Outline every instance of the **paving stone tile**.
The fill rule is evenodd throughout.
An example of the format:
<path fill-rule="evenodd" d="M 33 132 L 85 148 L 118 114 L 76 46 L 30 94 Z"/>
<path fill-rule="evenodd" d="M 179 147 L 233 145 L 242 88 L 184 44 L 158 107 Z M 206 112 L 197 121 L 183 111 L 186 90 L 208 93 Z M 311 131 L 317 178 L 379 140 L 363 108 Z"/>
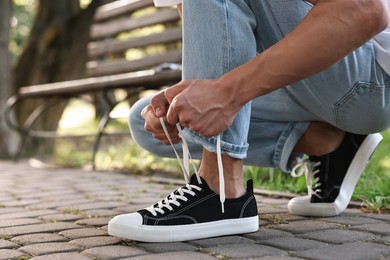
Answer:
<path fill-rule="evenodd" d="M 121 212 L 120 214 L 127 213 L 137 212 L 139 210 L 143 208 L 142 206 L 138 205 L 129 205 L 122 207 L 118 207 L 113 210 L 115 210 Z M 146 204 L 145 207 L 147 206 Z"/>
<path fill-rule="evenodd" d="M 264 257 L 258 257 L 252 258 L 249 260 L 304 260 L 301 258 L 286 256 L 266 256 Z"/>
<path fill-rule="evenodd" d="M 7 208 L 0 207 L 0 215 L 6 214 L 15 213 L 23 211 L 25 211 L 25 209 L 20 207 L 5 207 Z"/>
<path fill-rule="evenodd" d="M 300 235 L 300 237 L 311 239 L 328 243 L 337 244 L 359 241 L 367 241 L 367 242 L 375 240 L 379 240 L 380 237 L 370 233 L 361 232 L 357 231 L 349 230 L 335 229 L 331 229 L 333 230 L 326 230 L 316 231 Z"/>
<path fill-rule="evenodd" d="M 107 230 L 98 229 L 94 228 L 81 228 L 79 229 L 75 229 L 63 231 L 59 233 L 61 235 L 67 238 L 71 239 L 75 239 L 88 237 L 103 236 L 108 235 L 107 232 Z"/>
<path fill-rule="evenodd" d="M 268 246 L 255 244 L 239 244 L 235 245 L 228 245 L 213 247 L 202 249 L 202 252 L 207 252 L 214 256 L 218 258 L 226 258 L 230 259 L 231 258 L 235 259 L 238 258 L 250 258 L 263 256 L 282 255 L 287 255 L 287 253 L 279 249 L 273 248 Z"/>
<path fill-rule="evenodd" d="M 342 214 L 337 216 L 324 218 L 319 218 L 318 220 L 322 221 L 327 222 L 337 223 L 343 225 L 355 225 L 370 224 L 381 223 L 382 221 L 373 218 L 363 217 L 359 214 Z"/>
<path fill-rule="evenodd" d="M 107 190 L 105 191 L 89 192 L 87 196 L 96 200 L 97 199 L 102 199 L 104 200 L 108 198 L 113 196 L 114 197 L 122 196 L 122 192 L 111 190 Z"/>
<path fill-rule="evenodd" d="M 265 228 L 260 228 L 257 232 L 246 234 L 245 234 L 242 236 L 256 241 L 260 241 L 273 238 L 278 237 L 295 236 L 294 235 L 288 232 L 273 229 Z"/>
<path fill-rule="evenodd" d="M 174 252 L 179 251 L 196 251 L 197 247 L 185 243 L 179 242 L 174 242 L 170 243 L 137 243 L 136 247 L 144 249 L 149 252 L 158 253 Z"/>
<path fill-rule="evenodd" d="M 369 232 L 382 235 L 390 235 L 390 223 L 380 223 L 378 224 L 369 224 L 359 225 L 351 227 L 351 229 L 356 230 L 362 231 Z"/>
<path fill-rule="evenodd" d="M 73 260 L 91 260 L 92 258 L 82 255 L 78 253 L 61 253 L 57 254 L 52 254 L 39 256 L 28 259 L 31 260 L 68 260 L 66 259 Z"/>
<path fill-rule="evenodd" d="M 28 257 L 28 254 L 25 253 L 20 251 L 9 249 L 0 249 L 0 260 L 6 260 L 13 259 L 17 259 L 17 258 L 25 256 Z"/>
<path fill-rule="evenodd" d="M 141 205 L 150 204 L 148 205 L 153 204 L 169 195 L 170 194 L 166 194 L 166 195 L 162 197 L 154 195 L 155 196 L 140 196 L 136 195 L 130 196 L 129 200 L 130 200 L 132 204 Z"/>
<path fill-rule="evenodd" d="M 97 218 L 83 219 L 76 221 L 76 224 L 88 226 L 95 226 L 99 227 L 102 226 L 107 225 L 109 221 L 112 218 L 108 218 L 104 217 L 105 218 Z"/>
<path fill-rule="evenodd" d="M 95 210 L 89 210 L 85 211 L 85 214 L 89 216 L 104 217 L 113 217 L 117 215 L 122 214 L 122 212 L 115 210 L 102 209 L 99 209 Z"/>
<path fill-rule="evenodd" d="M 40 243 L 59 242 L 65 242 L 68 240 L 65 238 L 57 234 L 47 233 L 41 233 L 37 234 L 34 234 L 18 236 L 11 239 L 14 242 L 23 245 L 27 245 Z"/>
<path fill-rule="evenodd" d="M 388 213 L 386 214 L 370 214 L 366 216 L 374 219 L 382 220 L 380 221 L 390 222 L 390 214 Z"/>
<path fill-rule="evenodd" d="M 118 238 L 114 237 L 106 236 L 97 236 L 93 237 L 81 238 L 75 239 L 69 242 L 70 244 L 86 249 L 86 248 L 90 248 L 102 246 L 106 246 L 119 244 L 122 240 Z"/>
<path fill-rule="evenodd" d="M 258 202 L 258 211 L 260 215 L 263 214 L 280 213 L 288 213 L 288 210 L 286 206 L 282 205 L 269 205 L 260 203 L 260 205 Z"/>
<path fill-rule="evenodd" d="M 25 211 L 14 213 L 12 213 L 0 215 L 0 220 L 14 219 L 27 218 L 32 218 L 37 217 L 43 215 L 55 214 L 59 212 L 52 210 L 23 210 Z"/>
<path fill-rule="evenodd" d="M 390 246 L 390 236 L 383 236 L 385 237 L 381 237 L 380 240 L 381 241 L 387 245 Z"/>
<path fill-rule="evenodd" d="M 296 216 L 286 213 L 270 213 L 268 214 L 261 214 L 259 215 L 260 221 L 260 226 L 267 226 L 277 224 L 286 224 L 292 221 L 304 220 L 306 219 L 298 216 Z"/>
<path fill-rule="evenodd" d="M 124 194 L 112 195 L 99 195 L 99 196 L 88 194 L 87 197 L 94 200 L 94 201 L 105 202 L 118 202 L 129 203 L 130 200 L 128 196 Z"/>
<path fill-rule="evenodd" d="M 0 228 L 10 227 L 27 225 L 36 224 L 42 223 L 43 222 L 37 219 L 29 218 L 22 218 L 20 219 L 14 219 L 2 220 L 0 223 Z"/>
<path fill-rule="evenodd" d="M 72 209 L 83 210 L 102 209 L 110 209 L 118 207 L 127 205 L 126 203 L 122 202 L 95 202 L 91 203 L 81 204 L 70 206 L 64 206 L 58 207 L 55 209 L 62 210 L 67 210 Z"/>
<path fill-rule="evenodd" d="M 385 245 L 378 244 L 372 243 L 356 242 L 354 243 L 338 245 L 333 245 L 323 248 L 310 249 L 302 252 L 297 252 L 296 256 L 310 259 L 329 260 L 341 259 L 346 260 L 356 260 L 379 259 L 388 259 L 390 256 L 390 247 Z"/>
<path fill-rule="evenodd" d="M 56 223 L 47 223 L 34 225 L 22 226 L 15 227 L 1 228 L 0 231 L 0 237 L 9 236 L 15 236 L 27 234 L 38 233 L 43 233 L 60 231 L 70 229 L 78 228 L 81 227 L 77 225 L 72 223 L 58 222 Z"/>
<path fill-rule="evenodd" d="M 0 205 L 6 207 L 22 207 L 27 206 L 31 204 L 39 203 L 40 201 L 41 200 L 32 199 L 28 199 L 24 200 L 22 199 L 20 200 L 16 200 L 6 201 L 0 202 Z"/>
<path fill-rule="evenodd" d="M 289 201 L 288 199 L 274 198 L 269 197 L 265 198 L 261 198 L 259 201 L 260 203 L 272 205 L 281 205 L 286 206 Z"/>
<path fill-rule="evenodd" d="M 19 246 L 19 245 L 13 242 L 7 240 L 1 239 L 0 240 L 0 249 L 9 249 L 18 248 Z"/>
<path fill-rule="evenodd" d="M 81 254 L 99 259 L 111 260 L 112 259 L 122 259 L 128 257 L 136 256 L 141 255 L 145 255 L 149 254 L 145 251 L 141 249 L 135 247 L 116 245 L 112 246 L 106 246 L 98 247 L 87 249 L 81 252 Z"/>
<path fill-rule="evenodd" d="M 79 198 L 79 199 L 83 198 L 83 196 L 78 194 L 75 194 L 75 191 L 67 188 L 65 189 L 60 190 L 42 191 L 36 191 L 33 193 L 29 193 L 18 196 L 24 199 L 34 198 L 39 199 L 43 201 L 48 200 L 52 201 L 55 200 L 59 201 L 64 199 L 68 200 L 71 198 L 76 199 L 74 198 Z M 60 187 L 49 187 L 58 189 Z"/>
<path fill-rule="evenodd" d="M 85 204 L 93 202 L 92 200 L 88 199 L 75 199 L 73 200 L 65 200 L 46 202 L 42 202 L 38 204 L 31 205 L 32 208 L 41 209 L 55 209 L 60 207 L 63 209 L 67 209 L 72 207 L 76 209 L 77 205 Z"/>
<path fill-rule="evenodd" d="M 189 243 L 202 248 L 213 247 L 222 245 L 233 244 L 248 244 L 256 242 L 252 240 L 251 239 L 240 236 L 225 236 L 223 237 L 219 237 L 204 239 L 189 241 Z"/>
<path fill-rule="evenodd" d="M 73 214 L 51 214 L 49 215 L 39 216 L 39 220 L 40 219 L 46 222 L 73 222 L 78 220 L 84 218 L 84 216 Z"/>
<path fill-rule="evenodd" d="M 305 220 L 301 221 L 296 221 L 286 224 L 273 225 L 271 226 L 272 228 L 297 234 L 306 233 L 319 230 L 333 229 L 338 227 L 338 225 L 334 223 L 322 222 L 323 221 L 313 220 Z"/>
<path fill-rule="evenodd" d="M 27 245 L 20 248 L 18 249 L 20 250 L 34 256 L 44 255 L 51 254 L 59 253 L 72 252 L 77 252 L 81 251 L 81 249 L 75 246 L 68 243 L 41 243 L 37 244 Z"/>
<path fill-rule="evenodd" d="M 138 256 L 129 258 L 121 259 L 124 260 L 153 260 L 153 259 L 157 260 L 184 260 L 182 259 L 189 260 L 215 260 L 216 258 L 212 256 L 207 254 L 189 251 L 181 251 L 179 252 L 174 252 L 164 253 L 149 255 Z"/>
<path fill-rule="evenodd" d="M 289 236 L 285 237 L 282 237 L 274 238 L 266 240 L 259 242 L 259 243 L 273 247 L 286 250 L 293 251 L 301 251 L 306 250 L 311 248 L 315 248 L 327 246 L 327 244 L 325 243 L 320 242 L 307 239 L 305 239 L 294 237 Z"/>

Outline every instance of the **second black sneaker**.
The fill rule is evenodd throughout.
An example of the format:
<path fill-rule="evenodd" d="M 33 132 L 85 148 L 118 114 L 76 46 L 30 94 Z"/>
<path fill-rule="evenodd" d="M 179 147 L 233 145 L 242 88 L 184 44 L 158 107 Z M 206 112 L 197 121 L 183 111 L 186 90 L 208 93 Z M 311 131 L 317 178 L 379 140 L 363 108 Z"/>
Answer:
<path fill-rule="evenodd" d="M 288 206 L 288 211 L 292 214 L 307 216 L 316 216 L 321 217 L 338 215 L 345 210 L 349 203 L 358 180 L 362 173 L 367 163 L 378 146 L 382 139 L 382 137 L 379 133 L 367 135 L 359 135 L 346 133 L 341 145 L 333 152 L 320 157 L 309 157 L 309 159 L 303 161 L 298 165 L 301 169 L 300 176 L 305 172 L 309 193 L 307 196 L 296 197 L 289 201 Z M 297 174 L 294 168 L 292 175 Z M 312 186 L 312 179 L 314 179 L 314 183 Z"/>
<path fill-rule="evenodd" d="M 222 212 L 219 195 L 211 190 L 202 178 L 199 184 L 195 173 L 189 183 L 175 191 L 161 201 L 149 207 L 134 213 L 119 215 L 110 220 L 108 227 L 108 232 L 110 235 L 133 240 L 147 242 L 162 242 L 185 241 L 204 238 L 227 235 L 247 233 L 257 231 L 259 227 L 258 213 L 256 201 L 253 192 L 253 185 L 252 181 L 247 181 L 247 190 L 246 194 L 239 198 L 233 199 L 226 199 L 224 203 L 224 213 Z"/>

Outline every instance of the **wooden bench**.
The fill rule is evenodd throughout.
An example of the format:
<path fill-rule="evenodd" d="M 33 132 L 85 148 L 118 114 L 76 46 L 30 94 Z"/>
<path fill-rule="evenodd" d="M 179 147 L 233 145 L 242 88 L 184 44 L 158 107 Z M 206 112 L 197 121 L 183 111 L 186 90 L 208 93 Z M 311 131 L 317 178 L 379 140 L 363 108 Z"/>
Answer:
<path fill-rule="evenodd" d="M 90 33 L 91 41 L 88 46 L 89 60 L 86 65 L 87 78 L 62 82 L 22 87 L 17 93 L 8 100 L 5 114 L 9 126 L 20 133 L 22 137 L 22 142 L 16 155 L 17 159 L 22 152 L 26 137 L 58 137 L 57 133 L 53 132 L 32 130 L 32 126 L 43 113 L 61 99 L 68 99 L 80 96 L 99 93 L 103 96 L 106 103 L 105 110 L 97 131 L 93 148 L 92 161 L 94 167 L 95 157 L 98 150 L 101 137 L 105 134 L 104 130 L 110 119 L 110 113 L 122 100 L 113 99 L 113 90 L 124 89 L 128 93 L 127 98 L 144 90 L 151 89 L 156 89 L 176 83 L 181 80 L 181 33 L 180 18 L 176 8 L 154 8 L 153 0 L 123 0 L 113 2 L 100 7 L 97 11 Z M 45 102 L 34 109 L 22 126 L 15 124 L 10 115 L 17 104 L 26 100 L 44 98 Z M 127 57 L 135 52 L 138 57 Z"/>

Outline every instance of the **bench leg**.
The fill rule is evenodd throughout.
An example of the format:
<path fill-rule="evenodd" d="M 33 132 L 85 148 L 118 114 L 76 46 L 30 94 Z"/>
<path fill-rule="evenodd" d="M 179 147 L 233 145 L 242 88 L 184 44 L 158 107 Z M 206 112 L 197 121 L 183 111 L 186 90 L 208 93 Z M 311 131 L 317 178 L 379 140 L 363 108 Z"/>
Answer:
<path fill-rule="evenodd" d="M 108 111 L 105 112 L 102 118 L 99 123 L 99 126 L 95 141 L 93 148 L 91 163 L 92 165 L 92 169 L 95 170 L 96 168 L 96 157 L 99 147 L 101 139 L 104 134 L 105 127 L 106 127 L 110 120 L 111 119 L 110 114 L 115 107 L 115 106 L 120 102 L 116 101 L 113 102 L 110 98 L 108 94 L 109 91 L 104 91 L 103 93 L 103 97 L 104 99 L 107 103 L 109 107 Z"/>

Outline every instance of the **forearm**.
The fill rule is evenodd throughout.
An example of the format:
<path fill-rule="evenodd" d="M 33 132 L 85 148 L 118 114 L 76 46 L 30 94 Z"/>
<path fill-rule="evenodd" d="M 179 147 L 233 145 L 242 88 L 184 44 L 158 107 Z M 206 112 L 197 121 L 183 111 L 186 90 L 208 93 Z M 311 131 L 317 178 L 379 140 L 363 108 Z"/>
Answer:
<path fill-rule="evenodd" d="M 236 105 L 241 106 L 252 99 L 316 74 L 326 69 L 366 42 L 386 27 L 388 23 L 388 15 L 386 3 L 380 0 L 369 1 L 339 0 L 319 0 L 300 24 L 282 40 L 253 59 L 228 73 L 219 80 L 221 87 L 226 86 L 232 88 L 226 93 L 235 93 L 240 99 L 235 98 Z"/>

